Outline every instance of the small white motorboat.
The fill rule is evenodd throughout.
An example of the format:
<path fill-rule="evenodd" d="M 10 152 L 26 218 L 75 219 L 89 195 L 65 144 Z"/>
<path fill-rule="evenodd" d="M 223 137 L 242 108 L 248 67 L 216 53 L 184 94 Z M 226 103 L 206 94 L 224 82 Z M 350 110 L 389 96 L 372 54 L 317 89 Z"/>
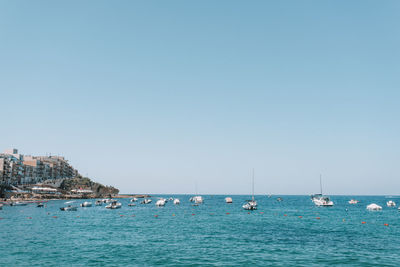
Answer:
<path fill-rule="evenodd" d="M 75 206 L 68 205 L 68 206 L 60 208 L 61 211 L 77 211 L 77 207 Z"/>
<path fill-rule="evenodd" d="M 11 204 L 9 205 L 14 206 L 25 206 L 29 203 L 17 201 L 15 202 L 11 202 Z"/>
<path fill-rule="evenodd" d="M 141 200 L 141 204 L 149 204 L 153 201 L 150 199 L 145 198 L 142 202 Z"/>
<path fill-rule="evenodd" d="M 39 202 L 37 205 L 37 207 L 41 207 L 40 208 L 44 207 L 44 203 Z"/>
<path fill-rule="evenodd" d="M 135 203 L 131 203 L 127 205 L 130 207 L 136 206 L 136 204 Z"/>
<path fill-rule="evenodd" d="M 282 202 L 283 200 L 283 198 L 279 197 L 277 199 L 278 202 Z"/>
<path fill-rule="evenodd" d="M 98 206 L 102 206 L 103 202 L 102 200 L 96 200 L 95 205 Z"/>
<path fill-rule="evenodd" d="M 114 201 L 107 205 L 106 206 L 107 209 L 118 209 L 122 207 L 122 204 L 118 202 L 115 200 Z"/>
<path fill-rule="evenodd" d="M 90 202 L 83 202 L 85 203 L 81 203 L 80 206 L 83 207 L 92 207 L 92 203 Z"/>
<path fill-rule="evenodd" d="M 110 203 L 114 201 L 115 200 L 108 198 L 110 199 L 102 199 L 102 202 L 105 203 Z"/>
<path fill-rule="evenodd" d="M 350 204 L 357 204 L 360 202 L 358 200 L 352 199 L 347 202 Z"/>
<path fill-rule="evenodd" d="M 161 206 L 165 206 L 166 203 L 166 199 L 162 198 L 158 200 L 157 200 L 155 204 L 156 206 L 161 207 Z"/>
<path fill-rule="evenodd" d="M 395 207 L 396 205 L 396 203 L 394 201 L 390 200 L 386 203 L 388 207 Z"/>
<path fill-rule="evenodd" d="M 180 204 L 180 200 L 178 199 L 174 199 L 173 203 L 176 205 L 179 205 Z"/>
<path fill-rule="evenodd" d="M 226 197 L 225 200 L 226 203 L 229 204 L 233 203 L 233 201 L 231 197 Z"/>
<path fill-rule="evenodd" d="M 367 210 L 374 211 L 378 211 L 382 210 L 382 207 L 374 203 L 371 204 L 366 207 Z"/>
<path fill-rule="evenodd" d="M 3 208 L 3 204 L 0 204 L 0 210 L 4 209 Z"/>
<path fill-rule="evenodd" d="M 129 201 L 132 202 L 137 202 L 139 200 L 137 198 L 133 198 Z"/>

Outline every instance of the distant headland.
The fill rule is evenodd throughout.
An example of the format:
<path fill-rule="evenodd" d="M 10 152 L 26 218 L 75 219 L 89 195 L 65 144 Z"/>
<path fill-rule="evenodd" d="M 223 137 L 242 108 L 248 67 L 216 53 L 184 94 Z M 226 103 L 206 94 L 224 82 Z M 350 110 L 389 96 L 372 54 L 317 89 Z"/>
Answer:
<path fill-rule="evenodd" d="M 25 155 L 18 153 L 18 149 L 13 148 L 0 153 L 0 198 L 11 199 L 30 199 L 34 200 L 47 199 L 95 198 L 99 198 L 113 196 L 117 196 L 119 190 L 111 186 L 105 186 L 99 183 L 93 181 L 87 177 L 83 177 L 78 171 L 69 164 L 68 160 L 61 156 L 37 156 Z"/>

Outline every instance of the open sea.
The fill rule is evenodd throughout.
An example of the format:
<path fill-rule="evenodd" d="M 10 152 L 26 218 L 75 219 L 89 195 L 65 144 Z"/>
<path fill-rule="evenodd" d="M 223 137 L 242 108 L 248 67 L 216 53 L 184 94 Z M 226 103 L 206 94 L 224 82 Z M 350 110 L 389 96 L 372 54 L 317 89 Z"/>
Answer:
<path fill-rule="evenodd" d="M 400 198 L 386 198 L 382 196 L 330 196 L 336 205 L 330 208 L 316 207 L 311 201 L 309 196 L 282 196 L 283 202 L 276 201 L 277 196 L 255 196 L 258 203 L 258 210 L 249 212 L 242 209 L 242 204 L 249 196 L 231 196 L 234 204 L 226 204 L 224 200 L 226 196 L 204 195 L 204 204 L 194 207 L 189 201 L 190 195 L 165 195 L 166 198 L 176 197 L 181 200 L 181 205 L 174 205 L 171 200 L 163 207 L 156 207 L 155 202 L 158 196 L 154 196 L 151 204 L 128 207 L 129 199 L 119 199 L 123 205 L 121 209 L 109 210 L 102 206 L 83 208 L 79 207 L 77 211 L 65 212 L 60 210 L 65 201 L 49 201 L 46 208 L 37 208 L 35 204 L 14 207 L 4 206 L 0 213 L 0 266 L 202 266 L 400 266 L 400 212 L 395 208 L 386 207 L 386 201 L 391 199 L 400 204 Z M 383 207 L 382 211 L 371 212 L 366 210 L 366 205 L 376 203 Z M 360 200 L 359 204 L 351 205 L 346 202 L 352 198 Z M 80 200 L 73 203 L 78 205 L 85 200 Z"/>

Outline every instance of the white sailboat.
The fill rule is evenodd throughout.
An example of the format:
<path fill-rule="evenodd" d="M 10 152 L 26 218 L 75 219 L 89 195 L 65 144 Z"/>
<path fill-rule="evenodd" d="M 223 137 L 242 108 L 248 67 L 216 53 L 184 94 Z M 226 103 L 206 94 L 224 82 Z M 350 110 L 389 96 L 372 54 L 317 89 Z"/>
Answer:
<path fill-rule="evenodd" d="M 244 208 L 242 209 L 249 210 L 256 210 L 257 208 L 257 202 L 254 197 L 254 170 L 253 168 L 252 181 L 252 199 L 247 201 L 242 207 Z"/>
<path fill-rule="evenodd" d="M 195 186 L 196 190 L 196 195 L 190 198 L 190 202 L 194 202 L 195 203 L 194 205 L 202 204 L 203 203 L 203 199 L 201 195 L 200 197 L 197 192 L 197 182 Z"/>
<path fill-rule="evenodd" d="M 311 196 L 312 201 L 313 201 L 316 206 L 329 207 L 330 207 L 334 205 L 333 200 L 332 202 L 328 196 L 324 196 L 322 192 L 322 176 L 320 176 L 320 194 L 315 194 Z"/>

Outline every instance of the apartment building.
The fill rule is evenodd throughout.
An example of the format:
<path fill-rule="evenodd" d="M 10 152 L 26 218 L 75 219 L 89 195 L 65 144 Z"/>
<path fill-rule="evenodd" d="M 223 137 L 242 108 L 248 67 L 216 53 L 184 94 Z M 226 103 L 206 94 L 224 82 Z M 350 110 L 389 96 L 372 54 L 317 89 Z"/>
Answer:
<path fill-rule="evenodd" d="M 19 154 L 17 149 L 9 149 L 4 151 L 4 153 L 0 154 L 0 183 L 10 185 L 38 183 L 49 179 L 72 178 L 78 175 L 78 171 L 73 168 L 64 157 L 56 156 L 30 156 Z"/>

